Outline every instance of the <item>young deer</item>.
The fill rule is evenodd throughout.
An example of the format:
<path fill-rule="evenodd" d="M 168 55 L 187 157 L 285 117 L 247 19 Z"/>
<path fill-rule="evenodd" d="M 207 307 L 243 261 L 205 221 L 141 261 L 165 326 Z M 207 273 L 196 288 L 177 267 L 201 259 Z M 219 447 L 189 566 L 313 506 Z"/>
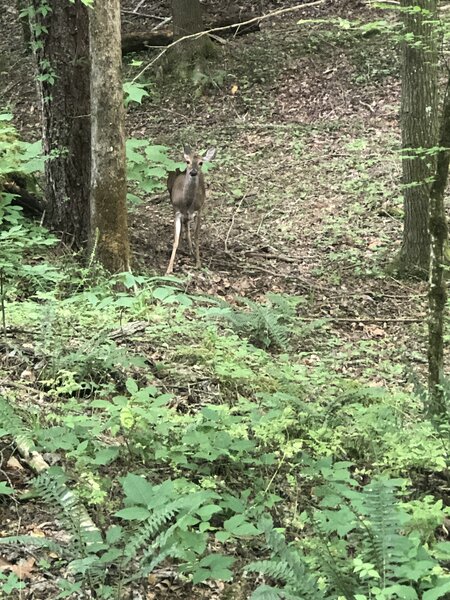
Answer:
<path fill-rule="evenodd" d="M 174 172 L 169 173 L 167 185 L 174 212 L 174 239 L 172 253 L 166 273 L 169 274 L 173 272 L 173 267 L 182 228 L 184 224 L 190 254 L 192 254 L 192 245 L 190 227 L 192 220 L 196 217 L 196 223 L 194 236 L 195 244 L 196 267 L 200 267 L 199 242 L 199 234 L 201 222 L 201 212 L 205 199 L 205 184 L 202 169 L 203 162 L 212 160 L 215 154 L 215 148 L 210 148 L 203 157 L 193 152 L 189 146 L 184 146 L 184 156 L 187 166 L 183 173 L 178 169 Z"/>

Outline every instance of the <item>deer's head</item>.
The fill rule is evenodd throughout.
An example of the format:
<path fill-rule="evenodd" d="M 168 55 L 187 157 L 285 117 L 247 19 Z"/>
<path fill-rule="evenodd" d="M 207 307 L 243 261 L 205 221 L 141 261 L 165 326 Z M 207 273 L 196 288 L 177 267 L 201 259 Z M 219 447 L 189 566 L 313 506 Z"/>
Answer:
<path fill-rule="evenodd" d="M 213 159 L 216 151 L 214 147 L 208 149 L 204 156 L 200 156 L 191 150 L 190 146 L 184 146 L 184 156 L 187 166 L 187 174 L 192 177 L 196 177 L 201 171 L 203 163 L 209 161 Z"/>

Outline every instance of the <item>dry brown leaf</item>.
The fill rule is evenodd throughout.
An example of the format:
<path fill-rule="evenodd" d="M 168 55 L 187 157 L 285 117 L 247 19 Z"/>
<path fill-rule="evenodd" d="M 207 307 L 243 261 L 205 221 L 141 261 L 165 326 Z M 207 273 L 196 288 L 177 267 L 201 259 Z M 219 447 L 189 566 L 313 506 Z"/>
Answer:
<path fill-rule="evenodd" d="M 31 535 L 35 536 L 33 537 L 38 537 L 42 538 L 46 537 L 44 532 L 40 528 L 35 526 L 30 531 Z"/>
<path fill-rule="evenodd" d="M 7 466 L 12 469 L 20 470 L 24 470 L 23 466 L 22 465 L 18 459 L 13 456 L 11 456 L 7 462 Z"/>
<path fill-rule="evenodd" d="M 384 337 L 387 335 L 386 334 L 385 330 L 380 327 L 376 326 L 366 326 L 366 330 L 369 335 L 373 337 Z"/>
<path fill-rule="evenodd" d="M 369 241 L 368 246 L 368 248 L 372 250 L 373 249 L 375 249 L 383 244 L 383 242 L 381 239 L 377 238 L 373 238 Z"/>
<path fill-rule="evenodd" d="M 9 571 L 14 573 L 18 578 L 22 580 L 31 578 L 34 565 L 36 561 L 32 556 L 28 559 L 22 561 L 17 564 L 12 564 L 5 560 L 0 557 L 0 571 Z"/>

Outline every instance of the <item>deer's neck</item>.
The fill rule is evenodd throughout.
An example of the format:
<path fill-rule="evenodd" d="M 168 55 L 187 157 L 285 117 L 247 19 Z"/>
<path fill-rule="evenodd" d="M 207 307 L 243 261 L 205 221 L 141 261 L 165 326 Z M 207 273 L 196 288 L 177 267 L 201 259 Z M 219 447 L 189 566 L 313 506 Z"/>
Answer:
<path fill-rule="evenodd" d="M 188 205 L 191 205 L 195 198 L 198 192 L 200 184 L 200 174 L 194 177 L 193 177 L 187 172 L 185 176 L 183 194 L 185 198 Z"/>

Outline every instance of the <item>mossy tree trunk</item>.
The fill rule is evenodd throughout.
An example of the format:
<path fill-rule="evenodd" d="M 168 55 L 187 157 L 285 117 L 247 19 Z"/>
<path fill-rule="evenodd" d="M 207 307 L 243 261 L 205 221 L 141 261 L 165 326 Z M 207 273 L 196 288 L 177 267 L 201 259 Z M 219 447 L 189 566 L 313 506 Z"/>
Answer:
<path fill-rule="evenodd" d="M 397 265 L 401 272 L 423 276 L 428 271 L 430 254 L 430 238 L 428 226 L 428 206 L 432 182 L 436 166 L 436 154 L 430 150 L 437 146 L 438 126 L 438 53 L 437 0 L 401 0 L 404 23 L 404 34 L 409 37 L 403 43 L 403 59 L 401 115 L 403 162 L 404 208 L 405 214 L 403 241 Z"/>
<path fill-rule="evenodd" d="M 95 0 L 92 8 L 89 12 L 91 64 L 91 119 L 92 123 L 91 214 L 90 247 L 99 261 L 111 272 L 128 271 L 130 260 L 127 220 L 126 196 L 125 117 L 123 98 L 120 23 L 120 0 Z"/>
<path fill-rule="evenodd" d="M 445 416 L 447 412 L 446 401 L 442 385 L 443 381 L 444 315 L 447 298 L 445 275 L 445 252 L 448 235 L 444 198 L 448 177 L 450 157 L 450 78 L 449 76 L 444 103 L 440 142 L 441 149 L 437 157 L 436 177 L 431 190 L 429 210 L 429 224 L 431 243 L 430 277 L 428 298 L 429 303 L 428 350 L 429 378 L 428 376 L 429 400 L 428 410 L 431 416 Z"/>
<path fill-rule="evenodd" d="M 46 218 L 53 228 L 60 232 L 64 242 L 78 249 L 84 247 L 87 240 L 90 224 L 89 202 L 90 186 L 90 79 L 88 9 L 78 0 L 73 3 L 59 0 L 48 0 L 49 12 L 44 15 L 40 12 L 42 0 L 30 0 L 36 13 L 31 26 L 38 71 L 38 82 L 41 99 L 44 153 L 48 158 L 45 164 L 46 196 Z"/>

